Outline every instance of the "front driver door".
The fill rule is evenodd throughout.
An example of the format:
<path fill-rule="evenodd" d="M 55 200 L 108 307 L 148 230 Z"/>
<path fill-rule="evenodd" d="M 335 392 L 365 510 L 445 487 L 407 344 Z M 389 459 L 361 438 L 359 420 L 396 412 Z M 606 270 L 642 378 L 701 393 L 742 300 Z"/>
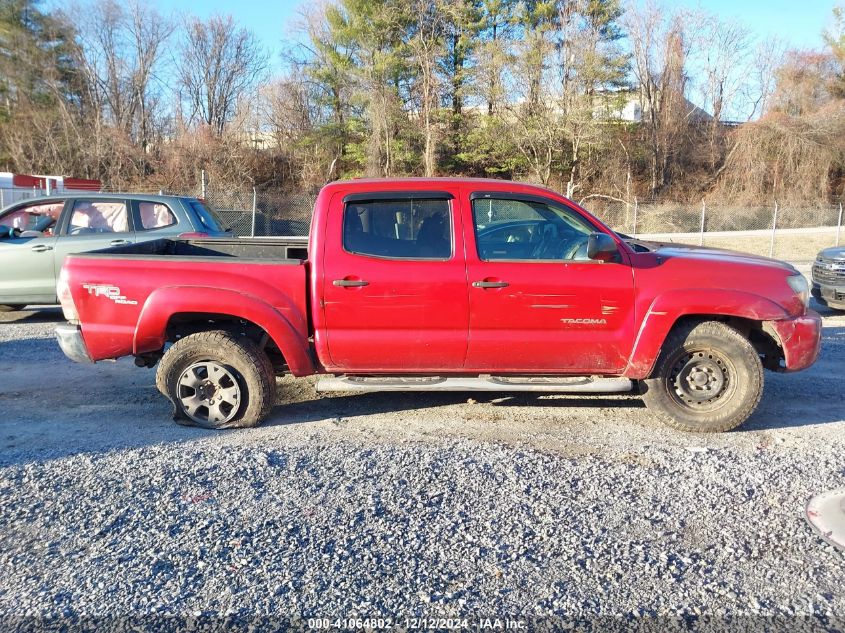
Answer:
<path fill-rule="evenodd" d="M 466 369 L 494 372 L 532 373 L 609 374 L 621 372 L 625 367 L 634 339 L 633 275 L 624 253 L 620 253 L 618 261 L 601 263 L 586 257 L 587 238 L 599 229 L 584 216 L 561 202 L 536 196 L 495 193 L 476 193 L 471 196 L 470 205 L 474 244 L 467 244 L 467 259 L 470 299 L 470 334 Z"/>
<path fill-rule="evenodd" d="M 54 260 L 56 239 L 55 232 L 64 204 L 62 199 L 18 206 L 6 212 L 0 219 L 0 226 L 15 230 L 12 236 L 0 239 L 0 304 L 29 304 L 54 303 L 56 299 L 54 268 Z"/>

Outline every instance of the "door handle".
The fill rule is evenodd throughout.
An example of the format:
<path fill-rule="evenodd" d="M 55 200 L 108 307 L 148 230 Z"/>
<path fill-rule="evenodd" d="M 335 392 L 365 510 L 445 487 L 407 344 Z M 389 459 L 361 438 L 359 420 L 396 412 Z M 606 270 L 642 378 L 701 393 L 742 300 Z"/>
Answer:
<path fill-rule="evenodd" d="M 361 280 L 339 279 L 333 281 L 333 285 L 339 287 L 361 287 L 369 285 L 369 281 Z"/>
<path fill-rule="evenodd" d="M 110 245 L 113 246 L 126 245 L 130 243 L 129 240 L 123 239 L 115 239 L 110 242 Z"/>
<path fill-rule="evenodd" d="M 508 282 L 498 281 L 476 281 L 472 283 L 472 287 L 486 289 L 502 288 L 510 286 Z"/>
<path fill-rule="evenodd" d="M 44 252 L 53 250 L 53 248 L 54 247 L 46 245 L 41 244 L 33 246 L 32 245 L 31 250 L 34 252 Z"/>

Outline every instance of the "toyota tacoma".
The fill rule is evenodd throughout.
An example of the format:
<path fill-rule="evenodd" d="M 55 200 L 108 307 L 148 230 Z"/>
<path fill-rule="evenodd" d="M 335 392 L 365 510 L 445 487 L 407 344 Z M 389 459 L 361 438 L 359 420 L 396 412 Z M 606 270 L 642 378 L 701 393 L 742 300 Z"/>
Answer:
<path fill-rule="evenodd" d="M 653 413 L 673 428 L 697 432 L 725 431 L 741 424 L 754 411 L 763 393 L 764 369 L 789 372 L 808 368 L 819 354 L 821 318 L 807 307 L 810 289 L 804 277 L 788 263 L 736 252 L 626 240 L 575 203 L 550 190 L 526 184 L 482 179 L 364 179 L 327 184 L 316 199 L 309 239 L 163 239 L 67 257 L 57 288 L 67 322 L 56 329 L 60 345 L 69 358 L 86 363 L 132 355 L 139 366 L 157 367 L 156 386 L 173 404 L 176 421 L 212 428 L 245 427 L 261 423 L 276 403 L 275 375 L 318 376 L 318 391 L 420 390 L 586 393 L 639 392 Z"/>

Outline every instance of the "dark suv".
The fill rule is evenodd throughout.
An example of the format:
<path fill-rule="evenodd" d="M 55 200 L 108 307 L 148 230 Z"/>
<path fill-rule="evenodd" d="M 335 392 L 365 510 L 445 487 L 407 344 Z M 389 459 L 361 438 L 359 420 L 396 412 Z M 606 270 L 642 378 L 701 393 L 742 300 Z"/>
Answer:
<path fill-rule="evenodd" d="M 821 251 L 817 256 L 812 268 L 812 295 L 821 303 L 835 309 L 845 310 L 845 247 L 833 247 Z"/>

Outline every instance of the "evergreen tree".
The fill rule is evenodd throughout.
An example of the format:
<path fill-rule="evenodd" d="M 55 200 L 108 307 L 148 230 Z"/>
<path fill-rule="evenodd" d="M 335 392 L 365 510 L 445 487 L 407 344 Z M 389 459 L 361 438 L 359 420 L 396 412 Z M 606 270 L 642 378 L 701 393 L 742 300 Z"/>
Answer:
<path fill-rule="evenodd" d="M 408 75 L 408 52 L 405 38 L 410 20 L 407 3 L 397 0 L 343 0 L 337 5 L 330 5 L 326 12 L 329 39 L 336 45 L 339 54 L 347 56 L 350 62 L 348 69 L 356 85 L 355 99 L 364 106 L 364 114 L 363 145 L 349 148 L 352 155 L 356 155 L 363 164 L 366 174 L 372 176 L 387 176 L 395 173 L 399 140 L 396 133 L 402 111 L 400 90 Z"/>
<path fill-rule="evenodd" d="M 38 0 L 5 0 L 0 6 L 0 115 L 8 119 L 17 104 L 23 101 L 44 106 L 58 98 L 71 98 L 75 88 L 74 84 L 75 70 L 72 57 L 73 33 L 69 26 L 60 20 L 41 11 Z"/>

